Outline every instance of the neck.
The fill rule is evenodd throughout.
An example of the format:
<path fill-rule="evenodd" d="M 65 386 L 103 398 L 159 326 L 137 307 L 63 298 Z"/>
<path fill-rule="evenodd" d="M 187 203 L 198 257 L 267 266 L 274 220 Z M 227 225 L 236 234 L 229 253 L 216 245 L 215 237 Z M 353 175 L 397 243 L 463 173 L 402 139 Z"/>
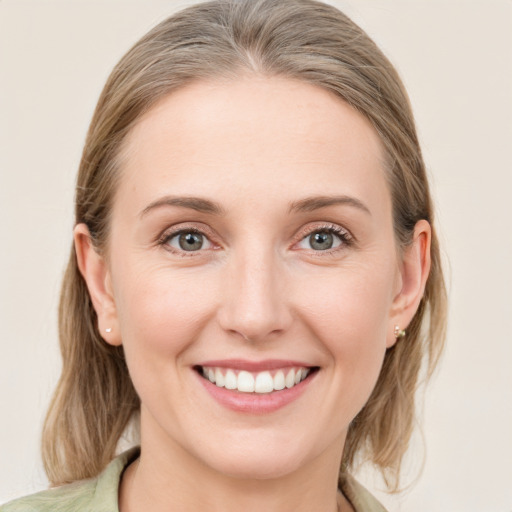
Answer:
<path fill-rule="evenodd" d="M 203 486 L 203 480 L 199 486 L 197 480 L 189 479 L 197 485 L 183 485 L 183 479 L 179 482 L 165 482 L 165 486 L 151 478 L 148 482 L 142 465 L 136 460 L 125 473 L 121 487 L 119 508 L 120 512 L 140 512 L 148 510 L 155 512 L 174 510 L 186 512 L 194 512 L 198 510 L 208 510 L 214 512 L 232 512 L 242 510 L 249 512 L 265 510 L 271 512 L 280 512 L 292 510 L 296 512 L 309 512 L 316 509 L 335 512 L 348 512 L 352 510 L 341 493 L 330 490 L 329 495 L 320 495 L 306 485 L 301 488 L 285 488 L 277 481 L 263 485 L 261 482 L 250 481 L 237 482 L 233 485 L 226 485 L 219 487 Z"/>

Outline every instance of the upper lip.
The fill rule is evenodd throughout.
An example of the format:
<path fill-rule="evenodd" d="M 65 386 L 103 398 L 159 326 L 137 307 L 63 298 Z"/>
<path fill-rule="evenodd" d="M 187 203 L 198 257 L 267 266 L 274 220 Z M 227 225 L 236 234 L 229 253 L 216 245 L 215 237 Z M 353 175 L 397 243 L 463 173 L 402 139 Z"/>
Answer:
<path fill-rule="evenodd" d="M 258 372 L 268 370 L 278 369 L 290 367 L 296 367 L 309 368 L 313 366 L 313 365 L 299 361 L 279 359 L 270 359 L 258 361 L 253 361 L 241 359 L 225 359 L 221 360 L 210 360 L 198 363 L 197 366 L 206 367 L 215 367 L 249 371 L 250 372 Z"/>

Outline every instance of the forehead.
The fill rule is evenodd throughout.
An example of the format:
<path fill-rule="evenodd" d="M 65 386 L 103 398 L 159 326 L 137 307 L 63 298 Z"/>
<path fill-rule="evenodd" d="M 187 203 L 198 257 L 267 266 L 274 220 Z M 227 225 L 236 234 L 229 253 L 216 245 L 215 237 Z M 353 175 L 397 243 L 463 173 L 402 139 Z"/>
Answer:
<path fill-rule="evenodd" d="M 310 194 L 340 193 L 365 196 L 369 201 L 386 201 L 387 189 L 384 173 L 384 155 L 378 135 L 367 119 L 331 92 L 311 84 L 286 78 L 249 76 L 230 82 L 214 81 L 193 83 L 168 95 L 142 117 L 127 136 L 121 158 L 122 176 L 119 193 L 131 195 L 130 202 L 142 206 L 156 195 L 165 193 L 203 195 L 216 194 L 233 201 L 233 190 L 245 201 L 260 197 L 292 200 L 306 191 Z"/>

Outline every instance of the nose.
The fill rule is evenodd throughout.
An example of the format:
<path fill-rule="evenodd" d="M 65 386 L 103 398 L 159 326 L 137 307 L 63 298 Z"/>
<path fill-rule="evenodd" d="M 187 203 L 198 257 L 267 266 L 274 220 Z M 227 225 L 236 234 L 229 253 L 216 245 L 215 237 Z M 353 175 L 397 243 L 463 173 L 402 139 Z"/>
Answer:
<path fill-rule="evenodd" d="M 223 300 L 218 312 L 219 323 L 224 331 L 237 335 L 246 340 L 253 342 L 259 342 L 274 338 L 288 329 L 292 322 L 292 313 L 288 297 L 287 278 L 285 269 L 280 264 L 279 259 L 267 246 L 266 250 L 248 251 L 233 260 L 226 270 L 225 284 L 223 288 Z"/>

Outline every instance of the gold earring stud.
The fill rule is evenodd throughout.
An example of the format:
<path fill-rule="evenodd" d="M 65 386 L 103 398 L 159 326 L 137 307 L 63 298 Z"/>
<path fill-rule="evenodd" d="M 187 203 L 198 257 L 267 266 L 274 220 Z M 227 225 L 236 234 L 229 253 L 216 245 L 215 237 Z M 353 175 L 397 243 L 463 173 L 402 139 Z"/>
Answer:
<path fill-rule="evenodd" d="M 394 335 L 396 339 L 398 339 L 402 338 L 406 335 L 406 331 L 401 329 L 398 325 L 395 325 L 394 330 Z"/>

